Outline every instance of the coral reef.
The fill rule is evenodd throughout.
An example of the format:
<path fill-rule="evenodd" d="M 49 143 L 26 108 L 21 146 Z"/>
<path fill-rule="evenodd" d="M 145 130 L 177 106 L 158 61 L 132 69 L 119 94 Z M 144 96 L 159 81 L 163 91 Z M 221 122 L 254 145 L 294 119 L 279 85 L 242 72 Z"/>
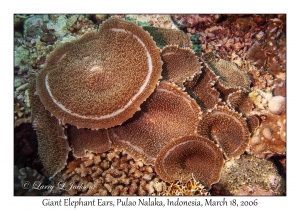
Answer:
<path fill-rule="evenodd" d="M 251 47 L 248 52 L 247 57 L 249 62 L 254 65 L 258 68 L 260 68 L 264 66 L 267 58 L 262 49 L 259 43 L 255 42 Z"/>
<path fill-rule="evenodd" d="M 268 106 L 268 102 L 270 101 L 272 97 L 272 93 L 270 92 L 264 92 L 263 90 L 257 89 L 248 94 L 249 99 L 252 100 L 252 101 L 255 106 L 254 110 L 258 111 L 260 114 L 260 111 L 266 110 Z"/>
<path fill-rule="evenodd" d="M 213 186 L 211 194 L 214 195 L 257 195 L 282 195 L 285 191 L 285 183 L 284 179 L 280 176 L 276 167 L 274 163 L 268 160 L 261 159 L 248 155 L 242 155 L 240 159 L 229 162 L 226 163 L 222 171 L 220 182 Z"/>
<path fill-rule="evenodd" d="M 65 182 L 65 190 L 59 189 L 44 192 L 45 195 L 208 195 L 207 190 L 212 184 L 211 195 L 284 195 L 286 163 L 286 16 L 273 14 L 267 15 L 221 15 L 183 15 L 95 15 L 54 15 L 14 15 L 15 36 L 14 41 L 14 77 L 15 165 L 19 168 L 29 167 L 48 177 L 54 186 Z M 199 176 L 197 164 L 189 164 L 200 155 L 198 147 L 191 147 L 183 152 L 192 155 L 183 157 L 185 170 L 190 169 L 185 180 L 181 179 L 183 173 L 175 178 L 176 173 L 184 170 L 178 164 L 172 178 L 168 180 L 161 171 L 175 164 L 167 164 L 154 171 L 154 160 L 161 162 L 161 156 L 172 156 L 180 146 L 165 152 L 164 148 L 178 141 L 183 145 L 191 143 L 190 138 L 196 134 L 210 142 L 205 146 L 217 144 L 222 150 L 219 155 L 226 158 L 221 180 L 212 181 Z M 82 124 L 81 119 L 68 120 L 69 115 L 102 118 L 126 109 L 126 103 L 132 106 L 132 112 L 123 115 L 113 123 L 105 122 L 95 122 Z M 31 74 L 39 75 L 40 79 L 38 83 L 44 88 L 44 92 L 39 88 L 36 94 Z M 67 110 L 59 115 L 42 99 L 46 96 L 56 108 Z M 32 116 L 34 131 L 28 128 Z M 27 195 L 20 187 L 14 192 Z M 179 72 L 173 79 L 170 72 Z M 112 65 L 118 67 L 112 71 L 108 71 Z M 136 95 L 141 96 L 137 102 L 133 100 Z M 69 153 L 69 145 L 73 148 L 73 153 Z M 215 153 L 211 150 L 206 158 Z M 194 69 L 187 74 L 183 73 L 190 69 Z M 268 160 L 274 160 L 276 166 L 272 163 Z M 15 179 L 15 183 L 20 183 L 19 179 Z M 73 89 L 72 81 L 77 89 Z M 264 177 L 258 173 L 263 171 Z M 221 170 L 223 164 L 217 167 Z M 132 84 L 132 90 L 128 84 Z"/>
<path fill-rule="evenodd" d="M 155 159 L 161 149 L 174 138 L 177 138 L 182 136 L 196 134 L 197 126 L 201 118 L 201 110 L 194 100 L 176 86 L 164 81 L 162 81 L 154 92 L 141 107 L 141 111 L 136 113 L 134 117 L 125 122 L 123 125 L 108 129 L 114 148 L 123 149 L 137 160 L 140 159 L 147 164 L 154 164 Z"/>
<path fill-rule="evenodd" d="M 148 14 L 142 15 L 133 15 L 129 14 L 125 16 L 125 20 L 134 22 L 140 26 L 152 26 L 158 28 L 170 29 L 173 28 L 173 24 L 171 20 L 169 15 L 158 15 L 160 14 L 155 15 L 151 14 L 147 15 Z"/>
<path fill-rule="evenodd" d="M 155 173 L 153 167 L 148 165 L 144 165 L 141 161 L 136 161 L 134 160 L 124 152 L 112 151 L 96 154 L 90 152 L 87 157 L 75 160 L 69 163 L 66 170 L 64 171 L 62 175 L 64 182 L 66 182 L 64 195 L 98 195 L 102 196 L 107 195 L 140 195 L 144 196 L 149 195 L 155 195 L 161 193 L 163 193 L 166 188 L 166 183 L 159 179 Z M 80 188 L 75 186 L 85 186 Z"/>
<path fill-rule="evenodd" d="M 171 15 L 172 20 L 182 29 L 189 28 L 197 27 L 197 29 L 205 30 L 205 29 L 210 27 L 214 25 L 214 23 L 222 16 L 218 15 L 208 15 L 204 14 L 188 15 L 180 15 L 175 14 Z"/>
<path fill-rule="evenodd" d="M 30 119 L 30 122 L 22 123 L 14 128 L 14 165 L 20 169 L 20 168 L 24 168 L 28 167 L 39 172 L 40 173 L 44 175 L 44 170 L 43 165 L 39 157 L 38 150 L 38 144 L 36 136 L 36 134 L 33 128 Z"/>
<path fill-rule="evenodd" d="M 240 113 L 242 113 L 247 116 L 250 115 L 251 112 L 253 108 L 253 103 L 251 99 L 249 99 L 247 91 L 245 89 L 241 89 L 237 91 L 229 94 L 228 95 L 226 103 L 233 109 L 239 112 Z"/>
<path fill-rule="evenodd" d="M 104 21 L 110 17 L 110 15 L 104 14 L 92 14 L 91 17 L 91 19 L 95 21 L 99 24 L 100 24 Z"/>
<path fill-rule="evenodd" d="M 274 96 L 281 96 L 286 97 L 286 82 L 279 78 L 280 79 L 276 79 L 274 82 L 275 86 L 273 93 L 274 91 Z"/>
<path fill-rule="evenodd" d="M 186 136 L 178 139 L 174 139 L 164 147 L 159 153 L 156 159 L 155 164 L 155 168 L 158 175 L 165 181 L 171 182 L 175 180 L 180 180 L 185 183 L 193 177 L 198 180 L 204 185 L 210 188 L 213 183 L 217 183 L 220 178 L 221 172 L 224 162 L 223 156 L 221 150 L 210 140 L 200 136 Z"/>
<path fill-rule="evenodd" d="M 259 117 L 258 117 L 255 115 L 250 115 L 252 116 L 248 116 L 246 120 L 247 122 L 248 127 L 251 134 L 251 136 L 253 136 L 255 131 L 257 130 L 258 127 L 259 129 L 260 123 Z"/>

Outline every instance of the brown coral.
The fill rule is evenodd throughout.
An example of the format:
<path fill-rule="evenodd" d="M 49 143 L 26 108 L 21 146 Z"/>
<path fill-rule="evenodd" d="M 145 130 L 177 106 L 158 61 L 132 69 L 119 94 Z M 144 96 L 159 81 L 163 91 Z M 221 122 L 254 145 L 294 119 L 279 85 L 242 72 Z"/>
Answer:
<path fill-rule="evenodd" d="M 209 188 L 210 188 L 212 184 L 219 181 L 224 161 L 222 153 L 220 149 L 211 141 L 203 137 L 199 136 L 187 136 L 173 140 L 162 149 L 156 159 L 155 164 L 155 168 L 158 175 L 165 181 L 171 182 L 177 180 L 181 180 L 182 182 L 186 182 L 193 177 Z"/>
<path fill-rule="evenodd" d="M 259 118 L 256 115 L 252 115 L 247 117 L 247 122 L 249 130 L 252 136 L 254 135 L 254 133 L 258 128 L 260 124 Z"/>
<path fill-rule="evenodd" d="M 220 89 L 225 89 L 241 87 L 248 89 L 250 89 L 251 80 L 250 79 L 246 72 L 245 72 L 237 67 L 234 63 L 221 59 L 216 59 L 212 52 L 203 55 L 202 58 L 208 65 L 209 69 L 213 72 L 218 76 L 219 76 L 219 83 Z"/>
<path fill-rule="evenodd" d="M 120 126 L 109 129 L 111 139 L 114 147 L 115 147 L 121 150 L 123 149 L 137 160 L 142 159 L 147 164 L 153 164 L 156 157 L 160 150 L 169 142 L 174 138 L 197 133 L 196 132 L 198 122 L 199 123 L 201 115 L 201 110 L 194 100 L 190 98 L 187 94 L 174 85 L 164 81 L 160 83 L 156 90 L 154 92 L 141 107 L 141 111 L 137 113 L 130 119 L 122 125 Z"/>
<path fill-rule="evenodd" d="M 246 115 L 249 115 L 253 108 L 253 103 L 251 99 L 249 98 L 248 97 L 247 91 L 245 89 L 241 89 L 237 91 L 229 94 L 227 98 L 227 104 L 233 109 L 237 111 Z"/>
<path fill-rule="evenodd" d="M 202 71 L 201 75 L 200 76 L 196 82 L 195 83 L 197 84 L 192 85 L 185 83 L 186 91 L 194 98 L 204 111 L 211 109 L 222 100 L 220 98 L 220 93 L 213 87 L 217 79 L 217 78 L 210 70 L 205 67 Z"/>
<path fill-rule="evenodd" d="M 45 109 L 38 96 L 34 94 L 35 92 L 35 77 L 31 79 L 29 85 L 29 95 L 31 103 L 32 113 L 32 120 L 33 126 L 36 131 L 38 139 L 38 152 L 41 160 L 50 177 L 52 177 L 58 172 L 62 170 L 65 166 L 70 149 L 67 140 L 67 138 L 64 133 L 64 128 L 58 123 L 60 122 Z"/>
<path fill-rule="evenodd" d="M 198 63 L 198 59 L 194 53 L 190 48 L 180 48 L 177 46 L 167 46 L 162 49 L 161 55 L 163 63 L 163 70 L 162 74 L 164 79 L 170 81 L 168 82 L 173 82 L 183 89 L 183 84 L 186 80 L 191 81 L 196 75 L 200 75 L 201 71 L 201 66 L 199 62 Z"/>
<path fill-rule="evenodd" d="M 190 38 L 190 34 L 186 34 L 183 32 L 178 30 L 170 29 L 158 28 L 146 26 L 145 26 L 142 28 L 150 33 L 150 34 L 153 38 L 159 48 L 163 48 L 164 46 L 171 45 L 177 45 L 181 47 L 192 47 L 192 44 Z"/>
<path fill-rule="evenodd" d="M 86 151 L 90 151 L 92 152 L 99 153 L 107 151 L 111 148 L 111 142 L 110 142 L 107 129 L 94 130 L 86 129 L 80 128 L 82 129 L 78 129 L 74 126 L 70 126 L 68 130 L 68 139 L 71 147 L 73 151 L 73 155 L 78 158 L 80 157 L 84 157 L 86 155 Z"/>
<path fill-rule="evenodd" d="M 227 158 L 238 158 L 246 150 L 249 144 L 250 136 L 247 124 L 245 119 L 241 117 L 241 115 L 225 107 L 220 106 L 214 109 L 210 112 L 203 116 L 203 118 L 199 125 L 198 129 L 198 133 L 203 136 L 212 140 L 219 144 L 224 153 Z"/>
<path fill-rule="evenodd" d="M 63 123 L 69 123 L 79 127 L 83 127 L 95 129 L 111 127 L 122 123 L 129 118 L 138 110 L 140 105 L 154 90 L 156 84 L 161 75 L 161 70 L 162 63 L 158 49 L 149 34 L 136 25 L 116 18 L 105 21 L 102 25 L 99 32 L 86 34 L 78 40 L 63 45 L 52 52 L 47 59 L 45 68 L 39 73 L 37 81 L 37 92 L 46 108 L 55 116 L 62 120 Z"/>

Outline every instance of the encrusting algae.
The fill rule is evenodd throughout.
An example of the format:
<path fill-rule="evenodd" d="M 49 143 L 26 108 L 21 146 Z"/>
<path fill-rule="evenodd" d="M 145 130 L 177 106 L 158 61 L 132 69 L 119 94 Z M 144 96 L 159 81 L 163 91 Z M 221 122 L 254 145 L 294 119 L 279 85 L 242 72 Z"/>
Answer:
<path fill-rule="evenodd" d="M 62 16 L 38 17 L 35 21 L 34 16 L 27 17 L 34 26 L 26 26 L 26 40 L 32 37 L 35 45 L 44 43 L 36 50 L 47 49 L 47 56 L 39 51 L 40 59 L 28 68 L 28 78 L 23 81 L 20 76 L 16 77 L 15 86 L 15 114 L 16 126 L 26 120 L 31 112 L 32 124 L 38 138 L 38 153 L 44 168 L 42 173 L 49 178 L 52 184 L 66 182 L 67 188 L 74 184 L 85 188 L 65 190 L 44 191 L 44 195 L 168 195 L 281 195 L 285 193 L 285 180 L 278 172 L 278 160 L 274 165 L 271 159 L 275 156 L 285 157 L 286 148 L 285 39 L 285 18 L 281 15 L 259 15 L 240 17 L 221 15 L 175 15 L 162 17 L 158 15 L 156 21 L 162 21 L 162 24 L 154 24 L 152 19 L 146 25 L 145 18 L 153 18 L 153 15 L 144 15 L 143 21 L 137 21 L 138 16 L 118 15 L 103 15 L 79 16 L 68 15 Z M 15 49 L 26 48 L 26 53 L 17 52 L 16 56 L 24 55 L 18 58 L 15 68 L 18 68 L 29 59 L 28 49 L 22 45 Z M 83 34 L 78 38 L 68 38 L 66 43 L 59 43 L 68 35 Z M 244 25 L 247 20 L 252 24 L 249 30 Z M 163 29 L 152 26 L 169 26 Z M 14 193 L 27 195 L 23 191 Z M 178 30 L 175 25 L 179 26 L 183 30 Z M 235 27 L 234 20 L 240 26 Z M 51 24 L 54 17 L 56 24 Z M 205 20 L 210 23 L 200 24 Z M 59 30 L 66 35 L 59 35 Z M 55 44 L 56 48 L 49 54 Z M 251 166 L 254 171 L 249 173 Z M 23 39 L 18 35 L 16 39 Z"/>

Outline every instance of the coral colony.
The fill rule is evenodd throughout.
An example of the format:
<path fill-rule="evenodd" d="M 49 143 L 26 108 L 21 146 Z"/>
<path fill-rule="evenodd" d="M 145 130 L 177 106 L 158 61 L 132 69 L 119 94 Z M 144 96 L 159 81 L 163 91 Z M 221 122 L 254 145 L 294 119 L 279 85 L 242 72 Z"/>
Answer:
<path fill-rule="evenodd" d="M 15 24 L 15 150 L 27 158 L 25 163 L 15 154 L 15 195 L 134 195 L 285 195 L 286 112 L 285 107 L 285 15 L 109 15 L 39 15 L 27 16 L 15 15 Z M 26 181 L 44 183 L 46 179 L 50 186 L 65 182 L 64 189 L 23 190 L 21 186 Z M 32 137 L 24 137 L 25 133 L 24 122 L 33 127 Z M 24 145 L 24 139 L 37 139 L 37 145 L 29 144 Z M 34 60 L 34 54 L 36 63 L 26 64 L 26 60 Z M 23 35 L 18 34 L 21 27 Z"/>

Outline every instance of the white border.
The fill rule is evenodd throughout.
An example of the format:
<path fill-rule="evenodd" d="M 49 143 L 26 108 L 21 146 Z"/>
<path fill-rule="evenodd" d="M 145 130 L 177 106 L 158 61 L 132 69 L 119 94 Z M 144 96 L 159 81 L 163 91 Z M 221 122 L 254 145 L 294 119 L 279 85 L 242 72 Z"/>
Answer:
<path fill-rule="evenodd" d="M 299 60 L 299 30 L 300 16 L 295 1 L 262 0 L 240 1 L 241 0 L 227 1 L 222 0 L 206 1 L 197 0 L 189 1 L 163 1 L 159 0 L 143 1 L 124 1 L 120 0 L 110 1 L 69 1 L 53 0 L 49 1 L 27 0 L 19 0 L 17 1 L 2 1 L 0 6 L 1 14 L 0 22 L 1 30 L 1 81 L 1 97 L 2 101 L 1 112 L 1 167 L 1 205 L 6 209 L 26 208 L 37 209 L 43 209 L 42 203 L 43 197 L 14 197 L 13 192 L 13 85 L 13 14 L 18 13 L 111 13 L 119 14 L 126 13 L 163 13 L 167 14 L 172 13 L 204 13 L 208 14 L 221 13 L 287 13 L 287 105 L 287 170 L 287 196 L 283 197 L 235 197 L 238 201 L 245 200 L 258 199 L 259 203 L 258 207 L 251 207 L 251 209 L 280 209 L 284 208 L 297 209 L 299 205 L 299 178 L 300 172 L 299 161 L 297 155 L 300 149 L 299 124 L 299 85 L 300 71 L 299 63 L 295 63 Z M 137 206 L 135 207 L 124 207 L 121 209 L 141 209 Z M 118 199 L 118 197 L 96 197 L 106 199 Z M 183 197 L 182 200 L 195 199 L 192 197 Z M 216 209 L 216 207 L 205 207 L 205 209 Z M 93 199 L 93 197 L 84 197 L 85 200 Z M 233 209 L 229 207 L 219 207 L 222 209 Z M 211 197 L 214 199 L 220 199 L 223 197 Z M 130 197 L 136 200 L 141 197 Z M 61 197 L 50 197 L 53 199 L 58 199 Z M 64 207 L 67 209 L 74 209 L 73 207 Z M 227 199 L 233 199 L 233 197 L 224 197 Z M 94 207 L 94 209 L 101 209 L 101 207 Z M 178 209 L 183 207 L 171 207 Z M 76 209 L 84 209 L 78 207 Z"/>

